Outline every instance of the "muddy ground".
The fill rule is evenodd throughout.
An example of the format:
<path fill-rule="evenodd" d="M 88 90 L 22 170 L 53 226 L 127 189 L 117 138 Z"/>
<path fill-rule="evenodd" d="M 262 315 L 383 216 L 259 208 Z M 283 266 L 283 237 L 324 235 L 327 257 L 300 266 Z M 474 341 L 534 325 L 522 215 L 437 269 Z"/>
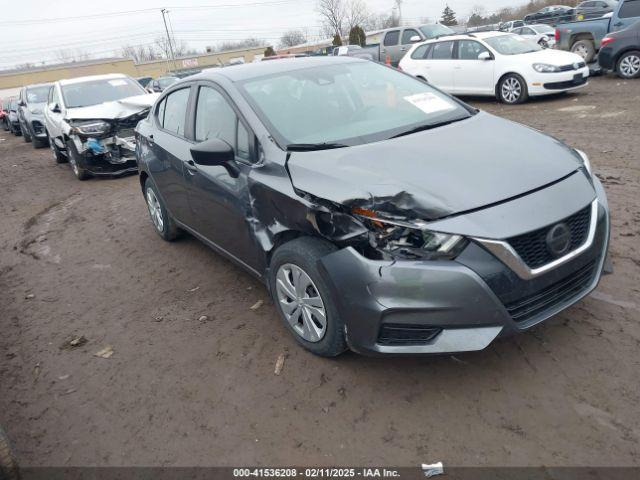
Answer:
<path fill-rule="evenodd" d="M 0 132 L 0 422 L 13 440 L 20 462 L 26 466 L 203 465 L 415 465 L 442 460 L 447 465 L 640 465 L 640 227 L 638 141 L 640 134 L 640 81 L 626 82 L 607 77 L 594 79 L 581 92 L 509 108 L 481 98 L 468 100 L 481 108 L 548 132 L 587 152 L 608 193 L 612 214 L 611 252 L 615 273 L 604 278 L 594 294 L 551 320 L 518 337 L 501 340 L 479 353 L 440 357 L 371 359 L 348 353 L 334 360 L 317 358 L 298 347 L 281 324 L 264 288 L 252 277 L 189 236 L 171 245 L 162 241 L 152 229 L 136 177 L 78 182 L 67 165 L 56 165 L 48 149 L 37 150 L 5 132 Z M 88 343 L 71 348 L 60 348 L 75 336 L 84 336 Z M 274 375 L 274 366 L 281 353 L 287 357 L 280 375 Z M 93 356 L 108 345 L 114 352 L 110 359 Z"/>

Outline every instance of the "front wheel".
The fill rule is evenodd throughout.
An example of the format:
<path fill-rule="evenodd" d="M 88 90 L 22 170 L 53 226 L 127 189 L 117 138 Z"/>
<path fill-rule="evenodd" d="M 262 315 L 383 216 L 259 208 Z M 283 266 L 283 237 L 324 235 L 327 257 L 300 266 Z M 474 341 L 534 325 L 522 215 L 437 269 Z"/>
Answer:
<path fill-rule="evenodd" d="M 57 164 L 64 163 L 66 163 L 68 160 L 66 156 L 61 153 L 59 149 L 55 143 L 55 141 L 47 132 L 48 140 L 50 148 L 53 154 Z"/>
<path fill-rule="evenodd" d="M 21 124 L 21 130 L 23 133 L 23 139 L 25 143 L 30 143 L 32 140 L 32 138 L 29 131 L 27 127 L 25 127 L 23 128 Z"/>
<path fill-rule="evenodd" d="M 624 79 L 629 79 L 640 78 L 640 51 L 636 50 L 624 53 L 619 59 L 616 65 L 616 72 L 618 76 Z"/>
<path fill-rule="evenodd" d="M 526 83 L 520 75 L 514 74 L 508 74 L 500 80 L 497 91 L 497 96 L 500 101 L 507 104 L 517 104 L 525 102 L 528 97 L 528 91 Z"/>
<path fill-rule="evenodd" d="M 66 148 L 69 162 L 75 175 L 77 179 L 82 181 L 87 180 L 90 176 L 89 172 L 84 168 L 83 162 L 79 153 L 73 141 L 69 140 L 66 144 Z"/>
<path fill-rule="evenodd" d="M 343 322 L 339 316 L 328 287 L 318 267 L 319 259 L 337 249 L 330 243 L 314 237 L 302 237 L 284 244 L 276 250 L 270 262 L 269 283 L 273 299 L 285 325 L 299 344 L 317 356 L 334 357 L 347 350 Z"/>
<path fill-rule="evenodd" d="M 595 56 L 595 47 L 592 41 L 587 39 L 582 39 L 584 40 L 579 40 L 574 43 L 571 48 L 571 52 L 578 54 L 587 63 L 591 62 Z"/>
<path fill-rule="evenodd" d="M 0 480 L 19 480 L 20 478 L 19 468 L 10 446 L 8 439 L 3 429 L 0 426 Z"/>

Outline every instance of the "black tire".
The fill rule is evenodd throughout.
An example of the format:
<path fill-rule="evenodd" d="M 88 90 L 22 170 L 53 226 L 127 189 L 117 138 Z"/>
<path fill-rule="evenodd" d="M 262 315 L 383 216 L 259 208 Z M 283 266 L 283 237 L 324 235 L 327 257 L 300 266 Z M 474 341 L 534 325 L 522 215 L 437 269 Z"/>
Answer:
<path fill-rule="evenodd" d="M 48 144 L 48 140 L 47 138 L 41 139 L 42 138 L 33 137 L 32 140 L 32 144 L 34 149 L 46 148 L 45 147 L 49 145 Z"/>
<path fill-rule="evenodd" d="M 55 143 L 54 139 L 52 139 L 48 133 L 47 131 L 47 134 L 48 142 L 57 164 L 59 164 L 68 162 L 68 160 L 66 156 L 61 152 Z"/>
<path fill-rule="evenodd" d="M 150 178 L 147 178 L 144 185 L 144 198 L 148 208 L 153 227 L 160 237 L 169 242 L 173 241 L 179 237 L 180 231 L 169 214 L 166 208 L 155 184 Z M 156 200 L 160 210 L 162 221 L 162 226 L 160 227 L 156 219 L 154 219 L 154 213 L 155 209 L 151 206 L 152 198 Z M 151 190 L 153 197 L 149 194 Z"/>
<path fill-rule="evenodd" d="M 572 44 L 571 48 L 571 52 L 577 54 L 583 58 L 586 63 L 590 63 L 594 59 L 596 51 L 595 46 L 592 40 L 588 39 L 580 39 Z"/>
<path fill-rule="evenodd" d="M 3 429 L 0 426 L 0 480 L 19 480 L 20 478 L 19 468 L 17 462 L 13 453 L 7 436 Z"/>
<path fill-rule="evenodd" d="M 271 258 L 269 274 L 269 284 L 272 297 L 283 322 L 299 344 L 309 351 L 317 355 L 325 357 L 334 357 L 344 352 L 347 348 L 344 329 L 344 322 L 339 316 L 337 309 L 330 294 L 330 290 L 318 267 L 318 262 L 320 258 L 336 250 L 335 246 L 328 242 L 314 237 L 300 237 L 278 247 Z M 326 318 L 326 329 L 320 341 L 308 341 L 301 336 L 288 321 L 278 298 L 277 275 L 280 267 L 289 264 L 295 265 L 304 271 L 312 281 L 324 305 Z"/>
<path fill-rule="evenodd" d="M 5 116 L 5 119 L 3 119 L 3 128 L 5 131 L 9 131 L 10 130 L 8 122 Z"/>
<path fill-rule="evenodd" d="M 22 128 L 22 124 L 21 126 L 21 130 L 23 134 L 23 139 L 25 143 L 31 143 L 32 140 L 30 132 L 29 132 L 28 128 Z"/>
<path fill-rule="evenodd" d="M 69 140 L 66 143 L 67 156 L 73 172 L 78 180 L 82 181 L 86 180 L 91 177 L 89 173 L 84 167 L 83 160 L 79 154 L 73 141 Z"/>
<path fill-rule="evenodd" d="M 11 132 L 16 136 L 21 136 L 22 134 L 20 127 L 14 127 L 12 124 L 11 128 Z"/>
<path fill-rule="evenodd" d="M 622 55 L 620 57 L 616 63 L 616 73 L 620 78 L 627 79 L 631 79 L 640 78 L 640 50 L 627 51 Z"/>
<path fill-rule="evenodd" d="M 528 89 L 525 81 L 519 74 L 511 73 L 502 77 L 498 84 L 496 93 L 498 100 L 502 102 L 502 103 L 515 105 L 525 102 L 528 98 Z M 509 86 L 516 88 L 515 85 L 519 85 L 518 90 L 513 90 L 513 97 L 508 92 L 510 91 Z"/>

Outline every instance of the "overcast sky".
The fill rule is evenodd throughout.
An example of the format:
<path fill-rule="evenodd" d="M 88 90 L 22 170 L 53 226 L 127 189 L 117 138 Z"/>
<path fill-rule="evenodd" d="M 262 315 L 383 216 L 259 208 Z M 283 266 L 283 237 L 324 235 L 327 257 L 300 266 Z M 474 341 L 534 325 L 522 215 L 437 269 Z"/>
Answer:
<path fill-rule="evenodd" d="M 0 68 L 7 68 L 27 62 L 36 63 L 71 58 L 80 51 L 89 53 L 94 57 L 117 56 L 122 45 L 139 45 L 153 43 L 154 38 L 165 33 L 160 8 L 168 8 L 175 37 L 198 49 L 227 40 L 239 40 L 250 36 L 262 39 L 268 44 L 277 45 L 281 34 L 290 29 L 302 29 L 314 40 L 319 35 L 321 22 L 316 9 L 317 0 L 167 0 L 164 6 L 156 0 L 111 0 L 107 2 L 90 2 L 86 0 L 24 0 L 10 2 L 11 6 L 4 9 L 2 22 L 3 40 L 0 44 Z M 404 0 L 402 8 L 403 23 L 417 23 L 423 18 L 438 19 L 446 3 L 460 16 L 466 16 L 474 5 L 481 4 L 489 11 L 524 2 L 504 0 L 451 0 L 447 2 L 438 0 Z M 389 13 L 395 4 L 394 0 L 364 0 L 372 13 Z"/>

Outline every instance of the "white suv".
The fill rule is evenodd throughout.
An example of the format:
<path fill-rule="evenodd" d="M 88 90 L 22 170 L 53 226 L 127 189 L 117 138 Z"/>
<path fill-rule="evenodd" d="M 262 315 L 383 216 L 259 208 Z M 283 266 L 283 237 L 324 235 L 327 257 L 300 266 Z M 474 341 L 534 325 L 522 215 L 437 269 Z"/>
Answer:
<path fill-rule="evenodd" d="M 495 95 L 500 101 L 511 104 L 525 102 L 529 96 L 545 95 L 572 90 L 586 85 L 589 70 L 582 58 L 573 53 L 543 48 L 539 45 L 518 35 L 500 32 L 478 32 L 480 33 L 448 36 L 414 45 L 400 63 L 400 68 L 406 72 L 423 79 L 449 93 L 459 95 Z"/>
<path fill-rule="evenodd" d="M 146 115 L 159 94 L 148 94 L 137 81 L 123 74 L 108 74 L 56 81 L 50 90 L 44 113 L 45 126 L 51 148 L 58 163 L 69 162 L 77 178 L 83 180 L 93 175 L 117 175 L 137 171 L 134 129 L 140 119 Z"/>

